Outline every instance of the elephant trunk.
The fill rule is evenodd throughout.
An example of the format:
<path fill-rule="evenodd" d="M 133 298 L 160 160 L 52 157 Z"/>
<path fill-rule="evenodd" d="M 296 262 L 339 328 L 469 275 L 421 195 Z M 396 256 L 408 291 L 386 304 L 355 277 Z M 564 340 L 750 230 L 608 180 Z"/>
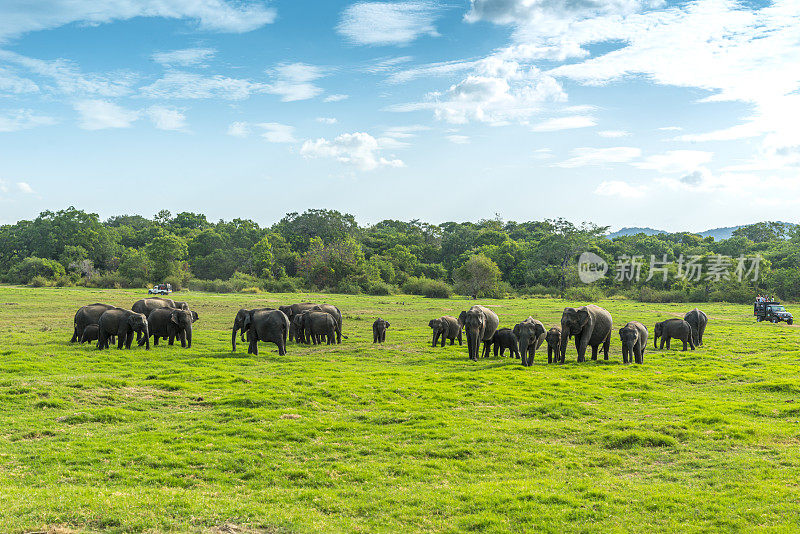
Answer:
<path fill-rule="evenodd" d="M 629 347 L 627 343 L 623 343 L 622 348 L 623 362 L 628 362 L 630 361 L 629 354 L 630 356 L 630 351 Z"/>
<path fill-rule="evenodd" d="M 231 342 L 232 340 L 232 351 L 236 352 L 236 340 L 238 328 L 235 324 L 233 328 Z"/>
<path fill-rule="evenodd" d="M 659 337 L 656 333 L 656 335 L 654 335 L 654 349 L 657 349 L 658 347 L 657 342 Z"/>
<path fill-rule="evenodd" d="M 523 357 L 527 355 L 528 349 L 531 339 L 530 335 L 524 331 L 520 336 L 518 342 L 519 346 L 518 351 Z"/>
<path fill-rule="evenodd" d="M 187 348 L 191 348 L 192 344 L 192 331 L 193 329 L 191 324 L 190 323 L 186 331 L 186 336 Z"/>
<path fill-rule="evenodd" d="M 150 350 L 150 338 L 149 329 L 148 325 L 144 325 L 142 329 L 141 333 L 145 340 L 145 342 L 146 350 Z"/>

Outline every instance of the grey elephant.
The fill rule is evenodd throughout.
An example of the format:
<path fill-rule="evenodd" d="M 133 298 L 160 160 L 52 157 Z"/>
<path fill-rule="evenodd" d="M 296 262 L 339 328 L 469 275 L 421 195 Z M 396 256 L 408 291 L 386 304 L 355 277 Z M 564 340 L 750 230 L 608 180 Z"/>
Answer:
<path fill-rule="evenodd" d="M 311 308 L 311 311 L 321 311 L 330 314 L 334 318 L 336 325 L 336 343 L 340 344 L 343 337 L 346 339 L 348 337 L 342 335 L 342 315 L 340 310 L 335 306 L 327 304 L 321 304 Z"/>
<path fill-rule="evenodd" d="M 258 341 L 269 342 L 273 343 L 278 347 L 278 351 L 281 356 L 286 354 L 286 344 L 289 327 L 289 321 L 287 316 L 279 310 L 271 309 L 256 309 L 250 311 L 246 316 L 241 327 L 245 330 L 250 330 L 248 354 L 258 355 Z"/>
<path fill-rule="evenodd" d="M 556 326 L 549 329 L 545 337 L 548 347 L 548 363 L 559 362 L 560 358 L 559 354 L 562 335 L 561 328 Z"/>
<path fill-rule="evenodd" d="M 688 322 L 692 329 L 692 336 L 694 345 L 697 346 L 703 345 L 703 337 L 706 327 L 708 319 L 706 314 L 697 308 L 694 309 L 686 313 L 683 319 Z"/>
<path fill-rule="evenodd" d="M 660 350 L 664 348 L 665 344 L 668 350 L 670 347 L 670 340 L 673 338 L 683 341 L 683 351 L 687 351 L 687 344 L 692 350 L 696 350 L 694 345 L 691 325 L 686 320 L 674 318 L 655 323 L 654 331 L 654 347 L 659 348 L 657 345 L 658 339 L 661 338 Z"/>
<path fill-rule="evenodd" d="M 481 342 L 484 343 L 483 353 L 485 358 L 489 356 L 490 344 L 493 336 L 499 325 L 499 319 L 496 313 L 486 307 L 479 305 L 474 305 L 467 311 L 461 313 L 458 320 L 464 325 L 466 332 L 468 347 L 469 358 L 477 362 L 480 352 Z"/>
<path fill-rule="evenodd" d="M 374 321 L 373 326 L 373 343 L 384 343 L 386 338 L 386 331 L 390 326 L 389 322 L 379 317 Z"/>
<path fill-rule="evenodd" d="M 562 338 L 560 348 L 560 363 L 564 364 L 567 345 L 571 337 L 575 337 L 575 343 L 578 356 L 576 361 L 585 362 L 585 354 L 588 347 L 592 347 L 592 360 L 597 360 L 598 348 L 603 344 L 604 359 L 608 361 L 612 323 L 612 317 L 608 311 L 596 305 L 588 305 L 577 308 L 569 307 L 564 309 L 561 321 Z"/>
<path fill-rule="evenodd" d="M 429 321 L 429 326 L 433 331 L 432 347 L 436 347 L 439 339 L 443 348 L 447 339 L 450 339 L 450 346 L 454 345 L 455 340 L 458 339 L 459 345 L 463 345 L 462 336 L 462 325 L 456 317 L 448 316 L 443 316 Z"/>
<path fill-rule="evenodd" d="M 74 328 L 73 335 L 70 341 L 73 343 L 81 340 L 85 328 L 90 325 L 95 325 L 99 324 L 99 319 L 105 311 L 116 308 L 115 306 L 99 303 L 84 306 L 78 309 L 74 317 Z"/>
<path fill-rule="evenodd" d="M 300 327 L 307 342 L 315 344 L 320 344 L 327 339 L 327 344 L 331 344 L 336 342 L 337 325 L 335 319 L 329 313 L 312 309 L 301 313 L 298 318 Z"/>
<path fill-rule="evenodd" d="M 126 348 L 130 349 L 133 339 L 134 332 L 141 335 L 145 340 L 146 349 L 149 350 L 150 346 L 149 339 L 149 326 L 146 317 L 142 314 L 127 310 L 118 308 L 114 308 L 103 313 L 99 321 L 99 330 L 97 347 L 100 351 L 105 348 L 109 348 L 109 337 L 113 335 L 117 335 L 117 341 L 118 349 Z"/>
<path fill-rule="evenodd" d="M 506 328 L 500 328 L 494 333 L 490 342 L 494 349 L 494 355 L 495 357 L 504 355 L 505 350 L 509 349 L 511 357 L 520 358 L 520 353 L 518 349 L 518 340 L 512 329 Z"/>
<path fill-rule="evenodd" d="M 160 297 L 151 297 L 136 301 L 131 308 L 134 312 L 140 313 L 147 317 L 153 310 L 161 308 L 179 308 L 176 302 L 172 299 Z M 141 340 L 142 337 L 140 333 L 137 333 L 137 342 Z M 186 307 L 182 309 L 188 309 L 188 305 L 184 302 L 180 303 Z"/>
<path fill-rule="evenodd" d="M 241 342 L 249 341 L 250 338 L 249 323 L 247 328 L 244 328 L 245 320 L 254 310 L 240 309 L 235 316 L 232 333 L 232 350 L 236 352 L 236 342 L 237 332 L 240 333 Z M 262 308 L 262 310 L 273 310 L 273 308 Z"/>
<path fill-rule="evenodd" d="M 523 366 L 532 366 L 536 350 L 541 346 L 545 339 L 546 334 L 543 323 L 529 316 L 528 318 L 514 326 L 513 333 L 517 338 L 519 343 L 519 352 L 521 355 L 521 362 Z"/>
<path fill-rule="evenodd" d="M 310 344 L 310 341 L 307 337 L 304 328 L 304 312 L 295 314 L 290 321 L 290 340 L 293 336 L 294 341 L 298 343 Z"/>
<path fill-rule="evenodd" d="M 157 346 L 160 338 L 168 339 L 168 344 L 173 346 L 175 338 L 179 339 L 183 348 L 192 348 L 193 319 L 190 310 L 174 308 L 160 308 L 152 311 L 148 317 L 149 334 L 154 337 L 153 344 Z M 144 339 L 139 341 L 139 345 L 144 344 Z"/>
<path fill-rule="evenodd" d="M 278 309 L 284 313 L 290 321 L 290 328 L 288 338 L 291 341 L 302 343 L 307 342 L 301 337 L 299 340 L 296 335 L 294 319 L 296 315 L 313 308 L 318 305 L 314 303 L 298 303 L 289 305 L 279 306 Z"/>
<path fill-rule="evenodd" d="M 85 343 L 90 343 L 99 339 L 99 325 L 95 324 L 92 324 L 85 327 L 79 342 L 82 344 Z"/>
<path fill-rule="evenodd" d="M 642 323 L 635 321 L 631 321 L 619 330 L 619 333 L 622 346 L 623 364 L 634 363 L 643 364 L 643 357 L 648 338 L 648 330 Z"/>

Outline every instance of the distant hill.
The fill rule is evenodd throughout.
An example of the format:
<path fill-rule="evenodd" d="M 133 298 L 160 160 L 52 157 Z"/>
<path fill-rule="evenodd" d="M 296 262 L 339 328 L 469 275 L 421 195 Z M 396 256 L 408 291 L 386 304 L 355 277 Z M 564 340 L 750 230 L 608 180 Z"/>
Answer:
<path fill-rule="evenodd" d="M 615 232 L 609 233 L 607 236 L 608 239 L 613 239 L 619 237 L 640 234 L 638 233 L 643 233 L 647 235 L 654 235 L 668 233 L 668 232 L 647 227 L 625 227 Z"/>
<path fill-rule="evenodd" d="M 606 238 L 611 239 L 624 236 L 635 235 L 641 233 L 648 235 L 653 235 L 671 233 L 666 231 L 645 227 L 624 227 L 617 231 L 608 234 Z M 695 233 L 705 238 L 711 236 L 717 241 L 728 239 L 732 236 L 734 231 L 746 225 L 736 226 L 717 228 Z M 791 226 L 797 226 L 793 223 L 781 223 Z"/>

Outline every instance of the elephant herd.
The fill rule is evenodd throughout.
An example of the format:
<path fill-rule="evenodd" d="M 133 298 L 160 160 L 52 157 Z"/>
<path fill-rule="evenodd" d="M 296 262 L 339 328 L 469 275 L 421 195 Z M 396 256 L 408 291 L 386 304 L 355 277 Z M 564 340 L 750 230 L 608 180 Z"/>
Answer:
<path fill-rule="evenodd" d="M 592 360 L 597 360 L 599 350 L 608 361 L 613 325 L 611 314 L 602 307 L 591 304 L 575 308 L 570 306 L 563 310 L 560 325 L 547 329 L 542 322 L 530 316 L 510 328 L 500 328 L 499 316 L 487 306 L 475 305 L 455 317 L 446 315 L 429 321 L 429 327 L 433 330 L 432 346 L 444 346 L 448 339 L 452 346 L 457 339 L 462 346 L 465 333 L 469 358 L 476 362 L 480 356 L 489 357 L 493 347 L 495 356 L 504 355 L 506 350 L 525 366 L 532 366 L 537 349 L 547 342 L 548 363 L 564 363 L 568 343 L 573 337 L 577 354 L 577 362 L 584 362 L 590 347 Z M 200 317 L 186 302 L 154 297 L 138 300 L 129 310 L 99 303 L 83 306 L 75 314 L 72 342 L 96 342 L 99 350 L 106 349 L 115 342 L 119 349 L 131 348 L 135 332 L 138 345 L 149 349 L 151 336 L 156 346 L 161 338 L 172 345 L 177 338 L 183 347 L 191 347 L 193 325 Z M 258 355 L 258 342 L 275 343 L 280 355 L 285 355 L 288 341 L 305 344 L 340 344 L 346 336 L 342 334 L 342 313 L 336 306 L 328 304 L 299 303 L 273 308 L 240 309 L 234 319 L 231 340 L 233 352 L 237 347 L 237 333 L 240 340 L 248 343 L 248 354 Z M 684 351 L 702 344 L 708 317 L 695 307 L 681 318 L 673 318 L 655 323 L 653 331 L 654 347 L 669 348 L 672 339 L 682 341 Z M 619 329 L 623 363 L 642 363 L 649 336 L 648 328 L 638 321 L 630 321 Z M 373 343 L 384 343 L 390 322 L 378 317 L 373 324 Z"/>
<path fill-rule="evenodd" d="M 482 357 L 488 357 L 494 346 L 494 356 L 503 355 L 506 349 L 525 366 L 532 366 L 537 349 L 546 341 L 548 350 L 548 363 L 564 363 L 569 339 L 574 338 L 578 362 L 584 362 L 587 350 L 591 348 L 591 359 L 597 360 L 598 353 L 602 348 L 604 359 L 608 361 L 613 325 L 611 314 L 602 307 L 592 304 L 576 308 L 568 307 L 564 309 L 560 324 L 547 330 L 542 322 L 530 317 L 510 328 L 499 328 L 499 319 L 496 313 L 487 307 L 476 305 L 461 313 L 458 318 L 446 316 L 431 320 L 428 325 L 433 331 L 432 347 L 440 343 L 443 347 L 447 338 L 452 346 L 456 338 L 462 345 L 462 328 L 466 334 L 469 358 L 477 362 L 483 342 Z M 656 323 L 654 327 L 654 347 L 659 348 L 657 339 L 661 338 L 660 348 L 670 348 L 670 339 L 682 340 L 684 352 L 688 346 L 693 350 L 703 343 L 703 337 L 708 320 L 707 315 L 697 307 L 685 314 L 683 319 L 674 318 Z M 636 321 L 630 321 L 618 330 L 622 346 L 623 363 L 633 363 L 642 364 L 649 333 L 647 327 Z"/>
<path fill-rule="evenodd" d="M 83 306 L 75 313 L 73 335 L 70 341 L 82 343 L 97 341 L 98 350 L 109 348 L 109 343 L 117 343 L 119 349 L 131 348 L 134 332 L 139 346 L 145 345 L 146 350 L 150 349 L 150 337 L 154 337 L 154 344 L 158 345 L 159 339 L 166 339 L 172 346 L 176 338 L 180 341 L 182 347 L 192 347 L 192 324 L 200 318 L 197 313 L 191 310 L 186 302 L 179 302 L 165 298 L 147 298 L 135 302 L 130 310 L 100 303 Z"/>

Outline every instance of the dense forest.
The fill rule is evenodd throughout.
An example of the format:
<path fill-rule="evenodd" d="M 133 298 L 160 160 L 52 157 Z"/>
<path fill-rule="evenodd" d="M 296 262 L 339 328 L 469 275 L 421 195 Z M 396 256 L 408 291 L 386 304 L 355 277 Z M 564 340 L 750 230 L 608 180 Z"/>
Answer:
<path fill-rule="evenodd" d="M 720 241 L 689 233 L 650 235 L 640 234 L 607 239 L 607 228 L 587 223 L 576 225 L 562 219 L 518 223 L 499 219 L 433 225 L 418 221 L 386 220 L 370 226 L 359 226 L 353 216 L 328 209 L 288 214 L 271 227 L 263 227 L 248 219 L 210 222 L 203 214 L 159 212 L 151 219 L 136 215 L 120 215 L 102 221 L 98 216 L 71 207 L 57 212 L 45 211 L 36 218 L 0 227 L 0 276 L 5 283 L 39 286 L 142 287 L 162 282 L 172 283 L 173 287 L 222 292 L 287 292 L 307 290 L 384 295 L 405 293 L 444 297 L 454 293 L 484 297 L 524 295 L 559 295 L 585 300 L 619 294 L 644 301 L 708 301 L 751 302 L 757 291 L 790 301 L 800 298 L 800 229 L 787 223 L 763 222 L 736 229 L 732 238 Z M 581 282 L 577 258 L 588 251 L 607 261 L 609 268 L 591 285 Z"/>

